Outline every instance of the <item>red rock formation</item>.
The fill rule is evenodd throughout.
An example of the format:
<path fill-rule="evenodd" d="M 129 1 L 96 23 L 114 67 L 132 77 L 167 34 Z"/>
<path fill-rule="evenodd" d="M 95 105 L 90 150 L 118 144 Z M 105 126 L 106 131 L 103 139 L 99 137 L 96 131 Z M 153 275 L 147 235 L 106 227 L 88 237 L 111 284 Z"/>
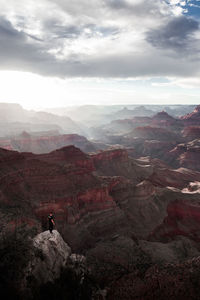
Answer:
<path fill-rule="evenodd" d="M 155 120 L 160 120 L 162 123 L 162 121 L 166 121 L 171 122 L 175 120 L 175 118 L 174 118 L 167 113 L 168 112 L 162 111 L 154 115 L 152 119 Z"/>
<path fill-rule="evenodd" d="M 102 151 L 97 154 L 92 156 L 92 158 L 94 162 L 95 165 L 101 164 L 103 162 L 116 160 L 120 160 L 122 162 L 128 161 L 128 155 L 127 150 L 123 149 L 111 149 L 113 150 Z"/>
<path fill-rule="evenodd" d="M 162 224 L 155 228 L 149 237 L 152 240 L 167 240 L 172 239 L 178 236 L 185 236 L 190 238 L 199 242 L 200 240 L 198 227 L 200 226 L 200 206 L 198 202 L 191 203 L 190 197 L 187 195 L 186 199 L 178 199 L 170 203 L 167 208 L 167 217 L 163 220 Z"/>
<path fill-rule="evenodd" d="M 70 240 L 71 246 L 78 247 L 87 240 L 95 240 L 94 236 L 109 234 L 115 231 L 115 223 L 124 224 L 120 230 L 134 233 L 139 236 L 145 237 L 162 223 L 166 215 L 167 206 L 177 195 L 170 189 L 171 197 L 166 196 L 165 187 L 168 186 L 181 189 L 186 188 L 191 181 L 200 181 L 200 173 L 183 169 L 171 170 L 164 164 L 158 160 L 145 159 L 135 160 L 128 157 L 127 153 L 124 149 L 112 150 L 89 156 L 73 146 L 69 146 L 46 154 L 34 155 L 30 153 L 20 153 L 1 149 L 0 154 L 0 202 L 12 207 L 18 206 L 23 208 L 24 217 L 35 214 L 42 222 L 46 222 L 46 216 L 52 209 L 55 213 L 59 230 L 65 235 L 66 239 L 72 235 L 73 230 L 76 232 L 75 237 Z M 84 223 L 82 229 L 85 233 L 83 240 L 80 234 L 80 222 Z M 91 213 L 90 219 L 85 223 L 84 218 Z M 91 223 L 91 228 L 88 232 L 87 223 Z M 69 226 L 74 226 L 72 231 Z"/>
<path fill-rule="evenodd" d="M 91 155 L 87 155 L 74 146 L 68 146 L 47 154 L 36 155 L 29 153 L 22 153 L 0 149 L 0 213 L 1 217 L 0 226 L 2 221 L 11 227 L 23 223 L 39 228 L 38 223 L 42 224 L 46 229 L 47 216 L 50 211 L 54 211 L 57 228 L 74 251 L 84 251 L 91 268 L 98 271 L 97 278 L 101 284 L 109 285 L 110 283 L 121 284 L 120 279 L 126 274 L 130 275 L 136 270 L 143 273 L 143 279 L 151 264 L 160 259 L 167 261 L 178 261 L 181 252 L 181 257 L 195 256 L 198 251 L 195 240 L 199 242 L 200 210 L 198 182 L 200 182 L 200 173 L 191 170 L 183 169 L 172 170 L 162 161 L 148 157 L 137 159 L 129 158 L 125 149 L 115 149 Z M 132 293 L 138 292 L 138 297 L 142 298 L 142 291 L 136 281 Z M 188 189 L 195 180 L 196 187 L 192 191 Z M 183 235 L 190 241 L 186 243 L 182 239 Z M 148 283 L 144 288 L 149 288 Z M 177 250 L 177 239 L 179 245 Z"/>
<path fill-rule="evenodd" d="M 191 141 L 195 139 L 199 139 L 200 137 L 200 126 L 187 126 L 189 127 L 185 127 L 183 131 L 183 136 L 186 140 L 187 141 Z"/>
<path fill-rule="evenodd" d="M 193 126 L 200 125 L 200 105 L 198 105 L 194 110 L 193 112 L 186 115 L 180 118 L 183 122 L 185 126 Z"/>
<path fill-rule="evenodd" d="M 68 146 L 57 150 L 50 152 L 52 153 L 46 154 L 40 154 L 36 156 L 38 159 L 46 162 L 59 164 L 64 166 L 68 164 L 83 168 L 84 170 L 88 170 L 90 172 L 94 171 L 94 168 L 93 163 L 89 156 L 81 151 L 80 149 L 73 146 Z"/>
<path fill-rule="evenodd" d="M 21 153 L 1 149 L 0 154 L 0 203 L 12 207 L 21 206 L 20 213 L 15 217 L 21 220 L 21 216 L 28 218 L 34 215 L 45 225 L 48 213 L 53 210 L 56 216 L 56 223 L 60 232 L 66 236 L 69 229 L 66 224 L 74 225 L 74 231 L 78 233 L 71 240 L 71 245 L 79 247 L 81 243 L 90 238 L 92 234 L 88 232 L 87 226 L 82 228 L 82 232 L 87 232 L 80 238 L 79 233 L 80 229 L 78 222 L 83 219 L 89 214 L 99 214 L 100 211 L 103 215 L 114 214 L 116 219 L 121 219 L 120 211 L 111 195 L 113 188 L 124 180 L 117 177 L 110 178 L 104 177 L 98 177 L 92 174 L 95 169 L 93 159 L 89 156 L 73 146 L 69 146 L 46 154 L 34 155 L 30 153 Z M 113 154 L 105 155 L 106 159 L 113 159 L 115 155 L 119 156 L 115 150 Z M 67 234 L 71 236 L 71 231 Z M 112 225 L 110 230 L 114 228 Z"/>
<path fill-rule="evenodd" d="M 168 157 L 167 159 L 169 163 L 172 163 L 172 165 L 183 167 L 191 169 L 198 171 L 200 171 L 200 144 L 199 140 L 194 140 L 192 141 L 187 143 L 181 144 L 179 144 L 173 149 L 169 152 Z"/>
<path fill-rule="evenodd" d="M 179 133 L 183 127 L 184 126 L 183 122 L 179 119 L 174 118 L 165 112 L 163 111 L 158 113 L 152 117 L 135 117 L 131 119 L 123 119 L 115 120 L 110 123 L 105 125 L 100 128 L 93 129 L 93 134 L 97 133 L 98 137 L 105 138 L 104 136 L 110 134 L 108 135 L 115 134 L 115 133 L 119 135 L 120 134 L 128 133 L 134 129 L 138 127 L 148 127 L 146 126 L 164 128 L 169 131 L 170 130 L 176 133 Z"/>
<path fill-rule="evenodd" d="M 167 141 L 176 141 L 179 139 L 177 135 L 171 131 L 165 130 L 167 129 L 156 127 L 147 126 L 143 127 L 138 127 L 133 130 L 130 134 L 130 135 L 143 138 L 144 139 L 152 140 Z"/>
<path fill-rule="evenodd" d="M 145 140 L 141 149 L 140 153 L 145 156 L 150 156 L 153 158 L 157 158 L 161 159 L 165 161 L 168 161 L 169 153 L 176 145 L 176 142 L 174 141 L 167 141 L 149 140 Z"/>
<path fill-rule="evenodd" d="M 38 154 L 43 153 L 47 153 L 65 146 L 72 145 L 77 146 L 85 152 L 94 152 L 98 148 L 97 144 L 96 146 L 90 142 L 84 137 L 76 134 L 54 135 L 45 135 L 41 136 L 31 135 L 26 132 L 24 132 L 17 137 L 8 139 L 0 139 L 0 147 L 10 150 L 16 150 L 22 152 L 30 152 Z"/>
<path fill-rule="evenodd" d="M 162 187 L 166 187 L 168 186 L 182 189 L 183 188 L 191 181 L 196 181 L 194 180 L 200 181 L 200 173 L 198 172 L 182 168 L 175 170 L 163 168 L 159 168 L 154 170 L 153 174 L 149 177 L 149 180 L 155 185 L 161 186 Z"/>

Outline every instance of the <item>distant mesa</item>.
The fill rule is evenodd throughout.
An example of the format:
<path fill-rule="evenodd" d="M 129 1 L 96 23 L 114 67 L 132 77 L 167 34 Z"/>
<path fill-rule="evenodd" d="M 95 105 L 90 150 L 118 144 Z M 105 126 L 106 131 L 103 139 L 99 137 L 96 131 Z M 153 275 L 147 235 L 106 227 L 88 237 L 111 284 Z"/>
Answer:
<path fill-rule="evenodd" d="M 31 137 L 31 136 L 28 132 L 24 131 L 19 135 L 19 138 L 26 139 L 30 139 Z"/>
<path fill-rule="evenodd" d="M 0 147 L 10 150 L 15 150 L 21 152 L 31 152 L 36 154 L 47 153 L 60 148 L 71 145 L 75 145 L 81 149 L 85 152 L 95 152 L 101 147 L 105 147 L 103 144 L 93 143 L 88 140 L 83 136 L 77 135 L 79 134 L 51 135 L 57 133 L 54 131 L 41 132 L 30 133 L 23 131 L 20 135 L 9 138 L 0 138 Z"/>
<path fill-rule="evenodd" d="M 145 108 L 147 107 L 143 106 L 138 106 L 131 110 L 126 107 L 125 107 L 121 110 L 120 110 L 113 114 L 112 115 L 115 119 L 120 118 L 120 119 L 125 118 L 132 118 L 136 116 L 153 116 L 154 112 L 151 110 Z"/>
<path fill-rule="evenodd" d="M 159 112 L 153 116 L 153 119 L 162 120 L 176 120 L 165 111 L 160 111 L 162 112 Z"/>
<path fill-rule="evenodd" d="M 1 124 L 0 129 L 0 137 L 19 135 L 23 131 L 29 132 L 44 131 L 53 130 L 57 130 L 61 133 L 65 133 L 69 134 L 74 133 L 83 135 L 84 131 L 81 126 L 70 118 L 66 116 L 60 116 L 41 111 L 39 112 L 36 111 L 23 109 L 19 104 L 11 103 L 0 103 L 0 120 Z"/>

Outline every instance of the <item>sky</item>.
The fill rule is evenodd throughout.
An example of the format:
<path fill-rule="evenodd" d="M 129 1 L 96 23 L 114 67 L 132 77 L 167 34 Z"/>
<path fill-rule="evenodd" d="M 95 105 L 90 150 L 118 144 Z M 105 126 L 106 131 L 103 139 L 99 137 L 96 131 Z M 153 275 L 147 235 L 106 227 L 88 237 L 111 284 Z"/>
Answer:
<path fill-rule="evenodd" d="M 200 96 L 200 0 L 72 0 L 18 0 L 16 5 L 16 0 L 0 0 L 0 102 L 18 102 L 26 108 L 56 107 L 91 104 L 199 104 Z"/>

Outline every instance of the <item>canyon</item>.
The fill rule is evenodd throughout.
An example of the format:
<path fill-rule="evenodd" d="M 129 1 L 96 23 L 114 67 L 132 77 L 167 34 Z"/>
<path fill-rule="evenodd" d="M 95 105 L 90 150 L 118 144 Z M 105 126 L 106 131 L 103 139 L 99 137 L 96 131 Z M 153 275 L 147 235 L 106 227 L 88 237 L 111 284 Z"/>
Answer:
<path fill-rule="evenodd" d="M 123 299 L 138 299 L 153 299 L 152 296 L 167 299 L 164 288 L 169 287 L 173 299 L 186 299 L 181 291 L 175 293 L 171 283 L 173 274 L 177 286 L 181 290 L 181 281 L 188 287 L 185 295 L 195 298 L 198 293 L 191 282 L 191 275 L 197 282 L 200 251 L 199 243 L 200 239 L 200 178 L 198 126 L 200 107 L 197 107 L 190 115 L 177 119 L 164 112 L 159 113 L 152 117 L 138 117 L 136 125 L 133 119 L 115 121 L 122 125 L 122 129 L 113 127 L 118 134 L 110 133 L 97 140 L 90 140 L 76 134 L 52 136 L 33 136 L 25 132 L 18 138 L 17 151 L 13 150 L 13 141 L 7 149 L 0 148 L 0 202 L 1 228 L 12 231 L 22 224 L 35 229 L 38 234 L 47 229 L 47 217 L 50 212 L 54 213 L 57 230 L 74 253 L 84 256 L 90 276 L 95 283 L 106 291 L 107 299 L 116 299 L 118 294 Z M 128 127 L 123 126 L 128 123 Z"/>

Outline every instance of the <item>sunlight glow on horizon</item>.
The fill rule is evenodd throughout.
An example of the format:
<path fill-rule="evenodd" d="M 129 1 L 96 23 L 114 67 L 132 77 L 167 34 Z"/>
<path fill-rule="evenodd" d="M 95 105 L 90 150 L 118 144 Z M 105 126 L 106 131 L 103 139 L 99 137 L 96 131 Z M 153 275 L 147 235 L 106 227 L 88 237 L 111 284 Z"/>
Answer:
<path fill-rule="evenodd" d="M 123 79 L 119 80 L 111 79 L 84 78 L 68 79 L 62 79 L 54 77 L 44 77 L 33 73 L 14 71 L 0 71 L 0 80 L 1 84 L 0 97 L 0 102 L 17 103 L 21 104 L 25 109 L 37 109 L 70 106 L 91 105 L 113 105 L 117 104 L 121 105 L 132 104 L 138 105 L 143 104 L 199 104 L 200 94 L 196 90 L 185 87 L 174 87 L 172 83 L 156 83 L 143 80 Z"/>

